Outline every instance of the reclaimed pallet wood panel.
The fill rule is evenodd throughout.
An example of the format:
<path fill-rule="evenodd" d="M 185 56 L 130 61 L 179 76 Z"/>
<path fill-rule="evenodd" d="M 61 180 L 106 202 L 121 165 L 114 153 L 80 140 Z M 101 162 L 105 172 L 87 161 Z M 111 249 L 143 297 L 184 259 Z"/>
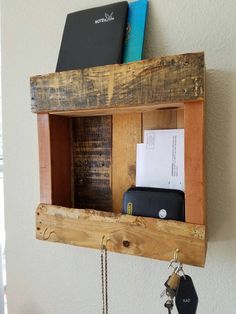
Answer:
<path fill-rule="evenodd" d="M 205 141 L 204 102 L 200 103 L 186 103 L 184 111 L 185 139 L 185 193 L 186 221 L 191 223 L 204 224 L 206 223 L 205 194 L 205 160 L 204 156 L 205 146 Z"/>
<path fill-rule="evenodd" d="M 99 110 L 113 109 L 115 111 L 126 108 L 147 108 L 153 105 L 190 102 L 204 99 L 204 52 L 191 53 L 172 56 L 159 57 L 126 64 L 116 64 L 70 71 L 59 72 L 31 77 L 31 106 L 32 112 L 38 113 L 45 112 L 57 113 L 67 111 L 82 111 L 91 111 L 95 114 L 99 114 Z"/>
<path fill-rule="evenodd" d="M 184 109 L 177 109 L 177 128 L 184 128 Z"/>
<path fill-rule="evenodd" d="M 98 117 L 80 117 L 72 119 L 72 153 L 73 157 L 74 201 L 74 207 L 85 208 L 92 208 L 98 210 L 107 210 L 112 211 L 111 173 L 111 161 L 112 139 L 112 120 L 111 116 L 100 116 Z"/>
<path fill-rule="evenodd" d="M 67 117 L 53 116 L 46 114 L 37 114 L 38 131 L 39 151 L 40 177 L 40 201 L 43 202 L 65 206 L 72 206 L 71 193 L 71 153 L 70 130 L 70 121 Z"/>
<path fill-rule="evenodd" d="M 49 114 L 38 114 L 37 117 L 38 136 L 39 156 L 39 165 L 40 187 L 40 202 L 50 204 L 52 204 L 52 184 L 51 161 L 50 128 L 50 119 Z"/>
<path fill-rule="evenodd" d="M 112 189 L 113 207 L 113 211 L 117 213 L 121 212 L 123 195 L 128 188 L 135 185 L 136 173 L 136 149 L 137 143 L 141 143 L 142 127 L 142 113 L 130 113 L 128 114 L 114 114 L 112 118 Z"/>
<path fill-rule="evenodd" d="M 204 119 L 205 75 L 204 52 L 179 55 L 155 58 L 127 64 L 104 66 L 31 77 L 31 109 L 38 117 L 40 176 L 40 203 L 36 213 L 36 237 L 41 240 L 70 244 L 85 247 L 100 249 L 103 236 L 108 239 L 107 246 L 110 251 L 170 261 L 176 248 L 180 250 L 179 257 L 183 263 L 204 267 L 206 250 L 206 241 L 204 145 Z M 171 128 L 185 128 L 185 196 L 186 222 L 170 221 L 152 218 L 124 215 L 120 214 L 123 192 L 135 183 L 135 162 L 136 144 L 142 141 L 144 129 L 168 129 Z"/>
<path fill-rule="evenodd" d="M 205 240 L 205 226 L 172 221 L 117 214 L 107 212 L 61 207 L 51 205 L 41 204 L 37 207 L 36 216 L 36 235 L 37 239 L 46 241 L 57 242 L 91 248 L 100 249 L 104 235 L 107 242 L 107 247 L 109 251 L 140 256 L 169 261 L 173 257 L 173 253 L 177 247 L 180 251 L 179 258 L 183 263 L 198 266 L 204 266 L 205 260 L 205 251 L 206 247 Z"/>
<path fill-rule="evenodd" d="M 143 130 L 147 130 L 166 129 L 175 129 L 177 126 L 177 110 L 175 109 L 165 109 L 161 110 L 162 109 L 143 113 Z"/>

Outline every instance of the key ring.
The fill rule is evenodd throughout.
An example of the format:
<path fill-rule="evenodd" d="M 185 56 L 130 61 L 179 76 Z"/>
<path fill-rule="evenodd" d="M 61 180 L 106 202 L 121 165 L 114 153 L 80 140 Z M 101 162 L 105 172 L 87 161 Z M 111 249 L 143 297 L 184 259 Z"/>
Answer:
<path fill-rule="evenodd" d="M 185 274 L 183 270 L 183 266 L 182 261 L 181 263 L 178 259 L 178 254 L 180 251 L 177 247 L 174 252 L 174 257 L 170 262 L 168 266 L 169 269 L 170 267 L 174 269 L 176 273 L 180 273 L 180 271 L 183 275 L 184 279 L 186 279 L 186 278 Z"/>

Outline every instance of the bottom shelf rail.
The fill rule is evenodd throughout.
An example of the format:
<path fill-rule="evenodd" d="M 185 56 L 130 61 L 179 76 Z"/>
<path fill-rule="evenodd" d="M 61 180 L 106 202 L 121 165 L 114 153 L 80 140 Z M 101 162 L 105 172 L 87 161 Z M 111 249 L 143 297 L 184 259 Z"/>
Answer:
<path fill-rule="evenodd" d="M 101 248 L 103 238 L 107 238 L 107 248 L 109 251 L 152 258 L 154 259 L 170 261 L 173 257 L 173 253 L 178 247 L 180 261 L 186 264 L 203 267 L 205 263 L 206 244 L 205 233 L 205 225 L 199 225 L 176 221 L 166 220 L 136 216 L 125 215 L 87 209 L 82 209 L 68 208 L 54 205 L 40 204 L 36 211 L 36 238 L 40 240 L 69 244 L 84 247 L 99 249 Z"/>

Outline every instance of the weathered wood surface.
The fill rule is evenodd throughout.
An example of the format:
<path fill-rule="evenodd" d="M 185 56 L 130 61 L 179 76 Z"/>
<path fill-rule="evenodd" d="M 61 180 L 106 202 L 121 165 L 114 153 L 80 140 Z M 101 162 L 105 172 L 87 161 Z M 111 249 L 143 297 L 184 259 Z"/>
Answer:
<path fill-rule="evenodd" d="M 74 188 L 74 207 L 85 208 L 92 208 L 98 210 L 107 210 L 112 211 L 111 173 L 111 161 L 112 139 L 112 125 L 111 116 L 99 116 L 97 117 L 81 117 L 72 119 L 72 144 L 73 166 Z"/>
<path fill-rule="evenodd" d="M 64 206 L 72 206 L 71 189 L 71 153 L 70 130 L 70 122 L 69 118 L 46 114 L 37 114 L 38 128 L 39 152 L 40 176 L 40 201 Z"/>
<path fill-rule="evenodd" d="M 36 237 L 41 240 L 64 243 L 84 247 L 100 249 L 102 241 L 104 235 L 106 240 L 109 239 L 107 243 L 108 250 L 121 253 L 141 256 L 168 261 L 173 257 L 173 253 L 177 247 L 180 251 L 179 258 L 184 263 L 199 266 L 204 266 L 205 260 L 205 226 L 185 223 L 181 222 L 139 217 L 89 210 L 59 207 L 50 205 L 40 204 L 37 209 L 36 214 Z"/>
<path fill-rule="evenodd" d="M 112 187 L 113 211 L 117 213 L 121 212 L 122 206 L 123 195 L 127 189 L 134 185 L 135 185 L 136 175 L 136 144 L 141 142 L 142 130 L 142 113 L 130 113 L 128 114 L 114 114 L 112 118 L 112 123 L 113 127 L 112 132 Z"/>
<path fill-rule="evenodd" d="M 173 129 L 177 128 L 177 115 L 178 109 L 167 109 L 161 110 L 162 109 L 143 113 L 143 130 L 167 129 Z"/>
<path fill-rule="evenodd" d="M 185 205 L 186 209 L 185 218 L 187 222 L 193 223 L 206 224 L 205 196 L 205 141 L 204 102 L 200 103 L 187 103 L 186 102 L 184 112 L 185 140 Z"/>
<path fill-rule="evenodd" d="M 50 119 L 49 114 L 38 114 L 37 117 L 38 134 L 39 156 L 39 165 L 40 187 L 40 202 L 45 203 L 52 204 L 52 186 L 51 153 L 51 148 L 50 139 L 51 141 L 50 132 Z"/>
<path fill-rule="evenodd" d="M 84 69 L 54 73 L 46 75 L 31 77 L 31 89 L 32 111 L 37 113 L 42 112 L 84 111 L 91 110 L 96 115 L 101 110 L 112 108 L 118 110 L 135 106 L 149 106 L 166 103 L 181 103 L 191 101 L 203 100 L 204 96 L 204 53 L 201 52 L 154 58 L 132 63 L 117 65 L 109 65 Z"/>
<path fill-rule="evenodd" d="M 177 128 L 184 128 L 184 109 L 177 109 Z"/>

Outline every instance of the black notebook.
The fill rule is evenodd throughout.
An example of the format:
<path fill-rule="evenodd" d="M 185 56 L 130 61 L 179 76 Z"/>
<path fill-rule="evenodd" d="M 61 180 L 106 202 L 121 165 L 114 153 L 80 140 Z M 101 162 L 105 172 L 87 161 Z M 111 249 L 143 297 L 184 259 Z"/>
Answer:
<path fill-rule="evenodd" d="M 63 35 L 57 64 L 56 71 L 61 71 L 110 64 L 119 63 L 122 61 L 123 45 L 125 35 L 128 4 L 126 1 L 116 3 L 100 7 L 85 10 L 72 13 L 67 15 L 66 22 Z"/>

